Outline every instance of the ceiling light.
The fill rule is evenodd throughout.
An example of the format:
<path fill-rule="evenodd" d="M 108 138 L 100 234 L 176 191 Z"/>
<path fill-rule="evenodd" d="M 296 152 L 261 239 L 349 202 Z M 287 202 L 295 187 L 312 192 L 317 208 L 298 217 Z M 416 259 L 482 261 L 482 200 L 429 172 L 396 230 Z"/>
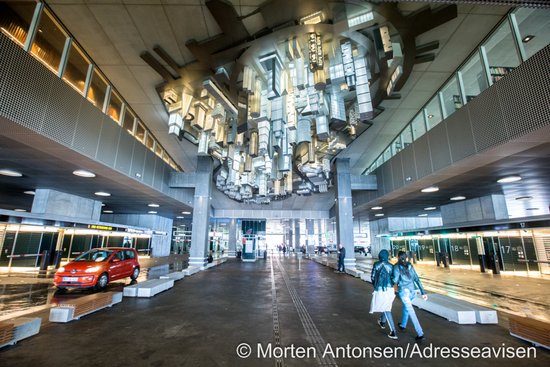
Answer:
<path fill-rule="evenodd" d="M 496 181 L 499 183 L 510 183 L 519 181 L 522 179 L 521 176 L 515 175 L 511 175 L 513 176 L 509 176 L 501 178 Z"/>
<path fill-rule="evenodd" d="M 109 214 L 114 212 L 111 210 L 104 210 L 103 213 L 106 213 Z"/>
<path fill-rule="evenodd" d="M 434 207 L 427 207 L 423 209 L 426 211 L 436 210 L 438 208 Z"/>
<path fill-rule="evenodd" d="M 147 205 L 150 207 L 158 208 L 160 206 L 159 204 L 151 203 Z"/>
<path fill-rule="evenodd" d="M 188 215 L 192 213 L 188 211 L 182 211 L 181 214 Z"/>
<path fill-rule="evenodd" d="M 73 171 L 73 174 L 80 177 L 91 178 L 95 177 L 97 176 L 93 173 L 89 171 L 85 170 L 77 170 Z"/>
<path fill-rule="evenodd" d="M 111 194 L 106 192 L 101 192 L 101 191 L 99 192 L 95 192 L 95 195 L 100 196 L 107 197 L 111 196 Z"/>
<path fill-rule="evenodd" d="M 300 23 L 303 24 L 317 24 L 323 22 L 324 16 L 323 12 L 322 11 L 318 11 L 316 12 L 308 15 L 301 18 L 300 19 Z"/>
<path fill-rule="evenodd" d="M 526 35 L 522 40 L 523 43 L 527 43 L 532 40 L 535 36 L 533 35 Z"/>
<path fill-rule="evenodd" d="M 380 210 L 384 208 L 381 206 L 375 206 L 370 209 L 375 210 Z"/>
<path fill-rule="evenodd" d="M 35 195 L 35 191 L 31 190 L 27 190 L 29 191 L 24 191 L 24 194 L 31 195 Z"/>
<path fill-rule="evenodd" d="M 176 219 L 183 219 L 186 217 L 181 216 L 177 216 Z"/>
<path fill-rule="evenodd" d="M 379 213 L 374 215 L 377 217 L 380 217 L 385 215 L 383 213 Z"/>
<path fill-rule="evenodd" d="M 157 214 L 157 211 L 148 211 L 149 214 Z"/>
<path fill-rule="evenodd" d="M 464 196 L 454 196 L 456 197 L 451 197 L 450 200 L 455 201 L 465 200 L 467 198 Z"/>
<path fill-rule="evenodd" d="M 425 188 L 421 190 L 421 192 L 426 193 L 430 193 L 439 191 L 439 188 L 435 186 L 431 186 L 426 188 Z"/>
<path fill-rule="evenodd" d="M 0 175 L 8 176 L 13 177 L 21 177 L 23 176 L 22 173 L 13 170 L 7 169 L 1 169 L 0 171 Z"/>
<path fill-rule="evenodd" d="M 417 215 L 420 217 L 425 217 L 429 215 L 425 213 Z"/>
<path fill-rule="evenodd" d="M 432 118 L 435 116 L 433 114 L 429 114 L 427 117 L 431 119 Z"/>
<path fill-rule="evenodd" d="M 531 199 L 534 197 L 530 196 L 521 196 L 514 199 L 517 200 L 524 200 Z"/>
<path fill-rule="evenodd" d="M 26 212 L 26 210 L 24 209 L 14 209 L 14 211 L 19 212 Z"/>

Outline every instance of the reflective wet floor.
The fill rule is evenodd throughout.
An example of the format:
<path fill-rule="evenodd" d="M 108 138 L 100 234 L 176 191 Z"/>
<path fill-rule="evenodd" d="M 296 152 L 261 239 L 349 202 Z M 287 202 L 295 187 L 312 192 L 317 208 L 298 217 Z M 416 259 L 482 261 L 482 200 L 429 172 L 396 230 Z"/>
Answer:
<path fill-rule="evenodd" d="M 176 282 L 173 288 L 150 299 L 124 298 L 121 303 L 65 324 L 47 323 L 47 311 L 40 313 L 44 320 L 39 334 L 0 351 L 1 366 L 68 366 L 72 365 L 99 366 L 284 366 L 462 366 L 466 363 L 476 366 L 550 366 L 550 354 L 541 348 L 529 349 L 530 345 L 509 335 L 508 330 L 498 325 L 458 325 L 421 310 L 416 311 L 427 338 L 417 343 L 410 322 L 405 331 L 398 331 L 398 341 L 387 338 L 388 329 L 381 329 L 376 322 L 376 316 L 368 313 L 372 290 L 371 284 L 346 275 L 334 273 L 332 269 L 308 260 L 302 260 L 299 267 L 297 259 L 286 257 L 247 263 L 234 260 Z M 402 308 L 400 301 L 396 300 L 393 307 L 394 319 L 399 320 Z M 458 353 L 455 359 L 447 354 L 452 350 Z"/>

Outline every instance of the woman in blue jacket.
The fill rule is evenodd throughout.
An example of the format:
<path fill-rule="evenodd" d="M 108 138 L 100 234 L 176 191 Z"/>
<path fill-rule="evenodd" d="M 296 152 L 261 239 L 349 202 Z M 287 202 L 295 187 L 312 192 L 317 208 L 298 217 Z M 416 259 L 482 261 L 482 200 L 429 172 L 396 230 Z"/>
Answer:
<path fill-rule="evenodd" d="M 424 333 L 413 308 L 412 301 L 416 295 L 416 291 L 415 286 L 417 286 L 421 293 L 424 300 L 427 300 L 427 296 L 418 276 L 412 264 L 407 261 L 407 257 L 405 252 L 401 251 L 398 254 L 398 261 L 393 268 L 393 281 L 398 287 L 398 293 L 403 303 L 402 321 L 398 325 L 401 330 L 405 330 L 410 316 L 410 318 L 417 334 L 416 339 L 419 341 L 424 339 Z"/>
<path fill-rule="evenodd" d="M 378 312 L 382 313 L 378 321 L 378 324 L 383 330 L 387 321 L 390 328 L 390 334 L 387 336 L 392 339 L 397 339 L 395 328 L 391 311 L 393 301 L 395 297 L 392 280 L 392 264 L 388 262 L 389 252 L 384 249 L 379 252 L 379 260 L 373 266 L 371 275 L 371 279 L 374 289 L 373 295 L 371 303 L 370 313 Z"/>

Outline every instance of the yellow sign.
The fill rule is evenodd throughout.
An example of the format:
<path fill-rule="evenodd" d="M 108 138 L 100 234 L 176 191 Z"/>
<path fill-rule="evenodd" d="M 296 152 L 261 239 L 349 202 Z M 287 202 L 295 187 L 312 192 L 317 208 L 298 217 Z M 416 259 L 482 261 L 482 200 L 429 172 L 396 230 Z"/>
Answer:
<path fill-rule="evenodd" d="M 89 224 L 88 227 L 88 229 L 106 230 L 113 230 L 113 227 L 109 226 L 99 225 Z"/>

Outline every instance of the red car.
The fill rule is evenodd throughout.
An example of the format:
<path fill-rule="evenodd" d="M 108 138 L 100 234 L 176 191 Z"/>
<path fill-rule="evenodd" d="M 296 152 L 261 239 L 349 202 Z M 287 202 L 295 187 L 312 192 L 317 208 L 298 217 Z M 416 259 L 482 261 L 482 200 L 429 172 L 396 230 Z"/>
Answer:
<path fill-rule="evenodd" d="M 64 266 L 58 269 L 54 277 L 54 283 L 56 287 L 60 289 L 71 288 L 88 288 L 103 289 L 110 281 L 128 277 L 134 280 L 138 277 L 140 271 L 137 250 L 129 248 L 97 248 L 82 254 L 75 259 Z"/>

